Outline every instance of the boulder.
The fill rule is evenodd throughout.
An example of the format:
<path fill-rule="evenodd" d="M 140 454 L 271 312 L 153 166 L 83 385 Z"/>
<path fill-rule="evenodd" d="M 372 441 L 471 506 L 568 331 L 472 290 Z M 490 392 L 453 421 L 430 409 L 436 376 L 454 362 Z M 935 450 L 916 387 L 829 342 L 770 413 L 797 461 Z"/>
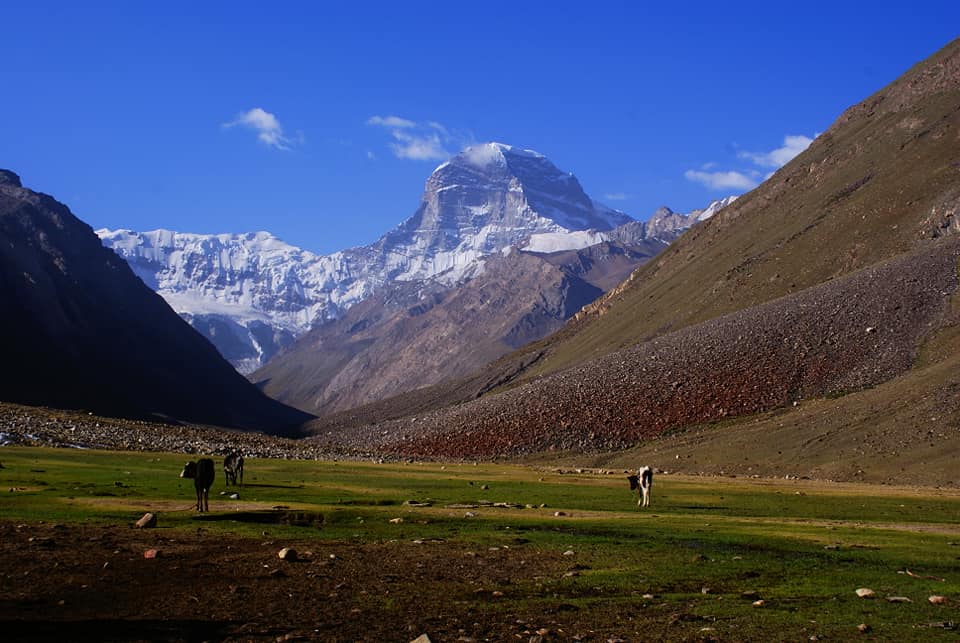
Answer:
<path fill-rule="evenodd" d="M 151 528 L 155 528 L 157 524 L 157 517 L 155 513 L 148 512 L 141 517 L 135 524 L 135 527 L 139 529 Z"/>

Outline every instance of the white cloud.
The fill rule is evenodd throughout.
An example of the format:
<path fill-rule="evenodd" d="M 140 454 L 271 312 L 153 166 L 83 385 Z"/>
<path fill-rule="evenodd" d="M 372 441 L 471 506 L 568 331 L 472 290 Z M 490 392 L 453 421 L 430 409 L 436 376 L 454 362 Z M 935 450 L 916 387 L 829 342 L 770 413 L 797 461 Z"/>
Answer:
<path fill-rule="evenodd" d="M 223 124 L 224 129 L 240 126 L 257 132 L 257 139 L 264 144 L 279 149 L 285 150 L 289 149 L 293 142 L 284 135 L 282 126 L 275 115 L 259 107 L 256 107 L 239 115 L 233 121 Z M 297 143 L 303 143 L 302 133 L 298 133 Z"/>
<path fill-rule="evenodd" d="M 435 160 L 448 158 L 451 154 L 444 148 L 439 136 L 435 134 L 429 135 L 419 135 L 409 134 L 404 130 L 396 130 L 391 133 L 395 140 L 390 146 L 397 158 L 416 160 Z"/>
<path fill-rule="evenodd" d="M 415 160 L 441 160 L 451 156 L 450 148 L 456 149 L 469 142 L 471 137 L 450 130 L 440 123 L 435 121 L 416 122 L 396 115 L 381 116 L 375 115 L 366 120 L 367 125 L 381 127 L 389 131 L 392 140 L 389 146 L 397 158 Z"/>
<path fill-rule="evenodd" d="M 686 179 L 699 183 L 713 190 L 751 190 L 763 180 L 770 178 L 776 170 L 780 168 L 806 149 L 814 140 L 816 133 L 813 138 L 802 135 L 788 135 L 784 137 L 783 146 L 768 152 L 757 152 L 739 151 L 736 157 L 768 171 L 762 172 L 755 168 L 723 171 L 716 169 L 720 166 L 714 162 L 703 164 L 700 170 L 687 170 L 684 174 Z M 773 168 L 772 172 L 767 168 Z"/>
<path fill-rule="evenodd" d="M 782 146 L 769 152 L 755 152 L 741 151 L 737 154 L 739 158 L 748 160 L 761 167 L 780 168 L 802 152 L 813 142 L 813 138 L 802 135 L 786 135 Z"/>
<path fill-rule="evenodd" d="M 727 171 L 707 172 L 695 170 L 687 170 L 684 174 L 685 178 L 691 181 L 698 182 L 711 189 L 717 190 L 734 189 L 750 190 L 759 184 L 753 177 L 741 172 L 735 171 Z M 749 175 L 755 175 L 755 172 L 750 172 Z"/>
<path fill-rule="evenodd" d="M 367 125 L 381 126 L 389 128 L 397 128 L 401 129 L 417 127 L 415 122 L 395 116 L 390 115 L 385 117 L 377 116 L 370 117 L 367 121 Z"/>
<path fill-rule="evenodd" d="M 502 156 L 498 146 L 487 144 L 468 146 L 463 150 L 463 154 L 466 160 L 472 165 L 479 168 L 483 168 L 493 163 L 501 162 Z"/>
<path fill-rule="evenodd" d="M 611 193 L 604 194 L 604 199 L 610 201 L 624 201 L 630 198 L 628 194 L 621 192 Z"/>

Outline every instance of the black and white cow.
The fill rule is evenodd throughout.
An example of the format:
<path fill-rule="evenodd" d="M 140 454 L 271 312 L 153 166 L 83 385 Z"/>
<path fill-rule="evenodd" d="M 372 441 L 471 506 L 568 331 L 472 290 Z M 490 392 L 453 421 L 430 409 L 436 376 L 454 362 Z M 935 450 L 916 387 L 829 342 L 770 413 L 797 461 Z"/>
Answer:
<path fill-rule="evenodd" d="M 208 503 L 209 490 L 212 485 L 215 475 L 215 468 L 213 460 L 209 458 L 203 458 L 196 462 L 188 462 L 184 467 L 180 475 L 181 478 L 193 478 L 196 492 L 196 508 L 198 512 L 209 511 L 209 501 Z"/>
<path fill-rule="evenodd" d="M 232 452 L 225 457 L 223 467 L 227 486 L 232 484 L 236 487 L 239 475 L 240 486 L 243 487 L 243 480 L 244 460 L 243 456 Z"/>
<path fill-rule="evenodd" d="M 650 503 L 653 475 L 653 470 L 647 466 L 643 466 L 638 469 L 636 474 L 627 476 L 630 483 L 631 490 L 638 490 L 640 497 L 638 501 L 638 507 L 649 507 Z"/>

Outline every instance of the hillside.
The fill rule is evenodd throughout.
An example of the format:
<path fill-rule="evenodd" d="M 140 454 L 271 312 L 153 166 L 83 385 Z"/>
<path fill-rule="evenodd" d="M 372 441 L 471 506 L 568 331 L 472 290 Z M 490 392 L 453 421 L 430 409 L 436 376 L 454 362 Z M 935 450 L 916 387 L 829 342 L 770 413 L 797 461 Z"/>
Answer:
<path fill-rule="evenodd" d="M 482 273 L 454 288 L 398 283 L 349 309 L 341 318 L 318 326 L 251 376 L 266 393 L 279 400 L 318 415 L 349 409 L 415 389 L 463 377 L 502 355 L 559 329 L 575 312 L 624 279 L 638 265 L 656 254 L 665 244 L 652 242 L 629 248 L 607 242 L 580 250 L 542 255 L 517 251 L 484 260 Z"/>
<path fill-rule="evenodd" d="M 280 433 L 293 433 L 309 416 L 266 397 L 223 360 L 212 345 L 194 331 L 113 252 L 103 247 L 93 230 L 52 197 L 23 188 L 17 174 L 0 169 L 0 343 L 6 364 L 0 376 L 0 397 L 3 401 L 87 410 L 105 415 L 175 420 Z"/>
<path fill-rule="evenodd" d="M 719 422 L 736 427 L 739 419 L 827 396 L 860 399 L 858 392 L 909 375 L 922 347 L 937 333 L 949 333 L 960 323 L 951 302 L 957 290 L 960 217 L 960 41 L 955 41 L 861 104 L 849 109 L 803 153 L 758 188 L 689 232 L 558 333 L 504 358 L 470 379 L 311 424 L 322 440 L 374 445 L 399 452 L 483 456 L 547 451 L 623 449 L 686 426 Z M 417 414 L 371 430 L 363 423 Z M 936 430 L 919 417 L 912 428 Z M 931 393 L 950 385 L 928 381 Z"/>
<path fill-rule="evenodd" d="M 555 371 L 643 340 L 800 291 L 914 249 L 923 242 L 960 231 L 960 171 L 957 140 L 960 127 L 960 40 L 956 40 L 882 90 L 847 111 L 807 149 L 768 180 L 680 239 L 656 260 L 638 270 L 629 281 L 579 316 L 582 321 L 549 340 L 547 355 L 527 376 Z"/>

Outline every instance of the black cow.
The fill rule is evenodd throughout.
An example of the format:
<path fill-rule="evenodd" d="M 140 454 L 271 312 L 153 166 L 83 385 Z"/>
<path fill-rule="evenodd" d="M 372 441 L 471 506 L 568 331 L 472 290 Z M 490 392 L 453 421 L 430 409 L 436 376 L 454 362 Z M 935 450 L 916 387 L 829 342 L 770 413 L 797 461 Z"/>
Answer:
<path fill-rule="evenodd" d="M 226 483 L 229 487 L 230 484 L 237 485 L 237 479 L 239 475 L 240 486 L 243 487 L 243 478 L 244 460 L 243 456 L 235 453 L 231 453 L 225 457 L 223 465 Z"/>
<path fill-rule="evenodd" d="M 208 503 L 209 490 L 214 480 L 215 474 L 215 468 L 213 460 L 209 458 L 203 458 L 196 462 L 191 461 L 186 464 L 180 475 L 181 478 L 193 478 L 196 492 L 196 508 L 198 512 L 209 511 L 209 501 Z"/>

